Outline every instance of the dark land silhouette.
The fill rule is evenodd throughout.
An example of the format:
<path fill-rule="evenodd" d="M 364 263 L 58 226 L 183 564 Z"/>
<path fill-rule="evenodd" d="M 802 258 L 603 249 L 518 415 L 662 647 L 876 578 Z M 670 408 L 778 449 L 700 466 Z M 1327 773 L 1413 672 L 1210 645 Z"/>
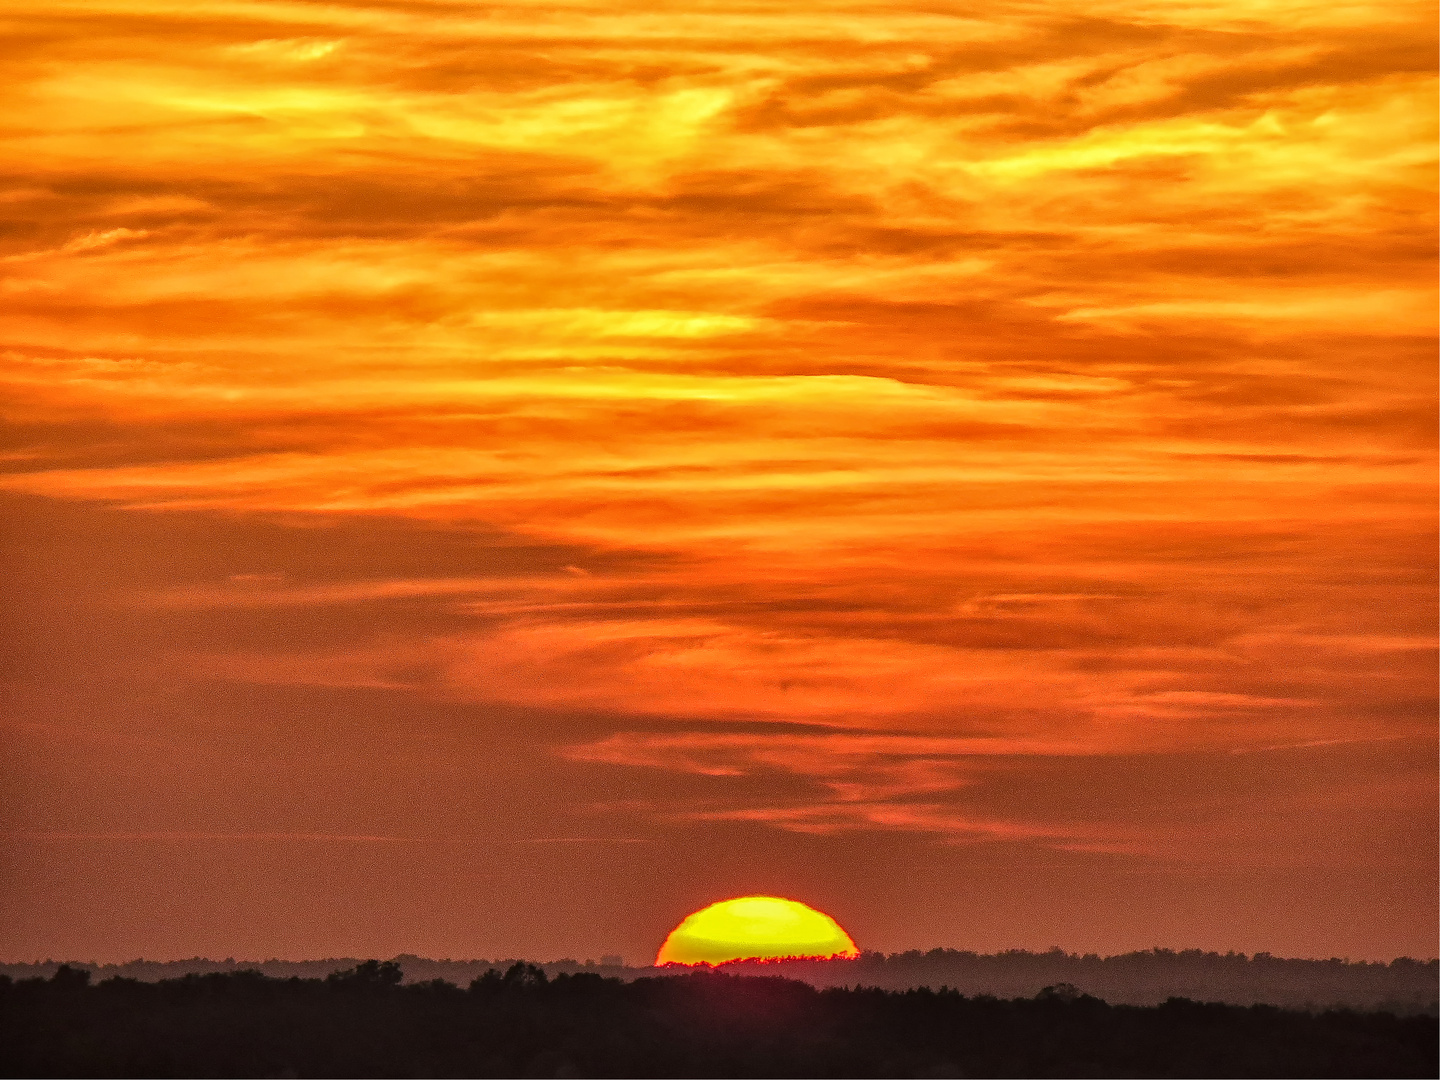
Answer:
<path fill-rule="evenodd" d="M 793 979 L 704 972 L 623 981 L 584 971 L 550 978 L 536 965 L 520 963 L 484 974 L 463 989 L 443 980 L 405 983 L 400 964 L 371 960 L 321 979 L 271 978 L 257 971 L 196 974 L 149 983 L 117 976 L 92 985 L 89 972 L 64 965 L 48 979 L 0 980 L 0 1073 L 6 1076 L 171 1076 L 832 1077 L 1052 1076 L 1153 1077 L 1434 1077 L 1440 1067 L 1434 1016 L 1348 1011 L 1315 1012 L 1171 1000 L 1157 1006 L 1112 1005 L 1062 983 L 1029 998 L 968 997 L 953 989 L 818 988 Z"/>
<path fill-rule="evenodd" d="M 1068 953 L 1055 949 L 1041 953 L 1021 950 L 984 954 L 948 949 L 888 954 L 868 952 L 853 960 L 741 961 L 717 969 L 731 974 L 779 976 L 803 981 L 820 988 L 861 985 L 891 990 L 947 986 L 970 996 L 1031 997 L 1047 986 L 1065 982 L 1112 1004 L 1157 1005 L 1172 997 L 1241 1005 L 1264 1004 L 1315 1011 L 1328 1008 L 1436 1014 L 1440 989 L 1440 961 L 1402 958 L 1387 963 L 1277 958 L 1269 955 L 1156 949 L 1106 957 Z M 276 978 L 323 978 L 336 971 L 356 967 L 363 957 L 299 961 L 271 960 L 262 961 L 190 959 L 164 962 L 137 960 L 115 966 L 70 962 L 72 968 L 89 971 L 94 982 L 117 976 L 147 981 L 251 969 Z M 463 987 L 493 968 L 504 970 L 526 958 L 437 960 L 404 954 L 394 958 L 408 983 L 442 979 Z M 537 965 L 550 977 L 587 972 L 627 980 L 677 973 L 675 968 L 626 967 L 618 957 L 602 957 L 600 962 L 561 960 Z M 13 979 L 50 978 L 62 963 L 0 964 L 0 973 Z"/>

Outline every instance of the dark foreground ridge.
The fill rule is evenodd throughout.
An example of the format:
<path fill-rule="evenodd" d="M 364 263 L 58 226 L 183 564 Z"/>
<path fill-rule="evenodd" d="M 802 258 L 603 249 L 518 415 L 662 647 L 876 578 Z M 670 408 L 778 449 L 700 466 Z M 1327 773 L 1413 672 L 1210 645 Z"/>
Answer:
<path fill-rule="evenodd" d="M 5 1076 L 246 1077 L 658 1077 L 1434 1077 L 1440 1068 L 1435 1017 L 1337 1011 L 1318 1013 L 1173 1000 L 1154 1007 L 1111 1005 L 1062 985 L 1026 999 L 968 998 L 953 990 L 824 989 L 788 979 L 707 973 L 624 981 L 586 972 L 549 978 L 534 964 L 489 971 L 466 989 L 441 981 L 404 984 L 398 964 L 370 961 L 324 979 L 272 979 L 257 972 L 199 975 L 150 983 L 116 977 L 92 986 L 87 972 L 62 967 L 51 979 L 0 980 L 0 1070 Z"/>

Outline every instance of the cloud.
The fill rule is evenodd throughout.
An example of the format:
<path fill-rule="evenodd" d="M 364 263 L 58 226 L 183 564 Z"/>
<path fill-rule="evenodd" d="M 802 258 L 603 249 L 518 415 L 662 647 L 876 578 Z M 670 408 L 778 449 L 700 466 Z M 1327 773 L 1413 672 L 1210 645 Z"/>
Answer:
<path fill-rule="evenodd" d="M 564 752 L 593 770 L 639 766 L 691 776 L 808 778 L 829 793 L 821 802 L 690 808 L 687 813 L 815 830 L 868 827 L 960 836 L 998 831 L 1100 844 L 1072 826 L 959 809 L 926 794 L 968 792 L 976 757 L 1213 752 L 1433 731 L 1433 229 L 1434 107 L 1430 14 L 1416 5 L 993 5 L 976 14 L 904 6 L 640 8 L 232 3 L 185 12 L 118 0 L 97 5 L 23 5 L 11 14 L 0 246 L 0 487 L 12 495 L 108 507 L 143 523 L 242 521 L 255 530 L 199 571 L 114 572 L 103 603 L 186 631 L 164 637 L 165 670 L 236 685 L 344 688 L 613 718 L 612 735 Z M 765 725 L 745 742 L 703 741 L 686 724 Z M 792 724 L 850 732 L 796 741 Z"/>

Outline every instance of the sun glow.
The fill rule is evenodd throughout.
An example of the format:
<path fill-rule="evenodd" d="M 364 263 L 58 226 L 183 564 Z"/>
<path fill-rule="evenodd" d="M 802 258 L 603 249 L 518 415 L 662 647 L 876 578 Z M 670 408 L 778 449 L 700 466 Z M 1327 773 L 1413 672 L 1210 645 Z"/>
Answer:
<path fill-rule="evenodd" d="M 738 959 L 768 959 L 790 957 L 855 957 L 859 953 L 852 939 L 833 918 L 798 901 L 768 896 L 747 896 L 718 902 L 689 915 L 670 933 L 656 957 L 656 966 L 671 963 L 688 964 L 719 964 Z"/>

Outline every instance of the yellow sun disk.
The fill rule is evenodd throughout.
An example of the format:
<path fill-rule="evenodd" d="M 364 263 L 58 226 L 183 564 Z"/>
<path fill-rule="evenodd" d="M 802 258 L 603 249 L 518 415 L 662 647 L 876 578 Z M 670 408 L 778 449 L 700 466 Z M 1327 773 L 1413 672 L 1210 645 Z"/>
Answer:
<path fill-rule="evenodd" d="M 719 964 L 738 959 L 797 957 L 851 957 L 859 955 L 853 940 L 831 917 L 800 902 L 777 897 L 747 896 L 718 902 L 688 916 L 669 935 L 659 951 L 655 963 Z"/>

